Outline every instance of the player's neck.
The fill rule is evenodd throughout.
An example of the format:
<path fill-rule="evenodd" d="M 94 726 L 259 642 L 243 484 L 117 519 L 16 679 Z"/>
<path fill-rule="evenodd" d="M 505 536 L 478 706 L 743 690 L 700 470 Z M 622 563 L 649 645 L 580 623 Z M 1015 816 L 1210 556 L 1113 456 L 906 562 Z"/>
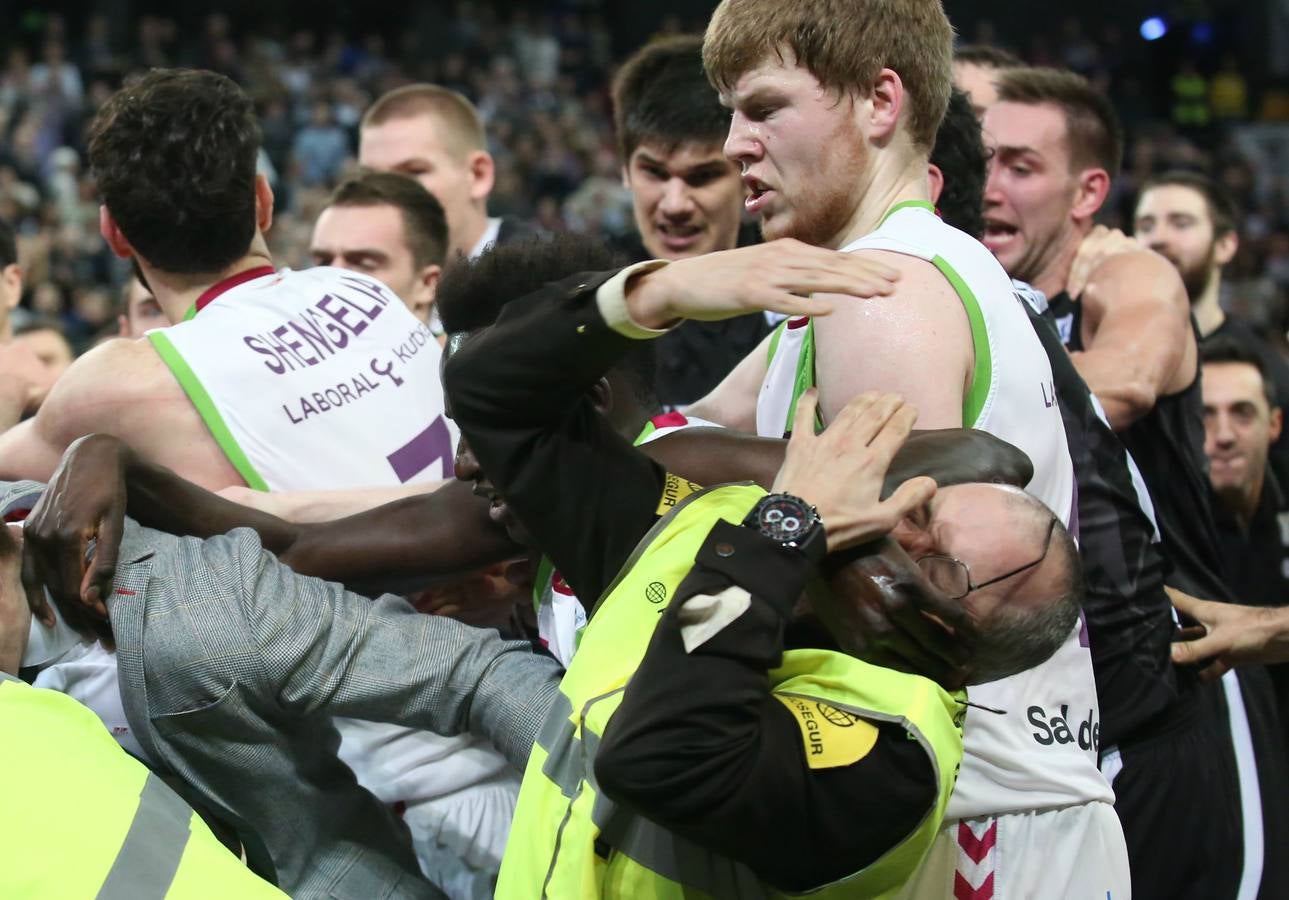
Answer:
<path fill-rule="evenodd" d="M 1084 234 L 1080 231 L 1075 231 L 1061 244 L 1053 248 L 1048 260 L 1039 270 L 1038 274 L 1033 279 L 1028 279 L 1031 285 L 1049 298 L 1054 297 L 1064 292 Z"/>
<path fill-rule="evenodd" d="M 485 208 L 475 207 L 468 219 L 462 223 L 458 229 L 460 236 L 459 241 L 456 235 L 451 236 L 451 241 L 454 253 L 466 258 L 470 258 L 473 251 L 488 230 L 489 218 Z"/>
<path fill-rule="evenodd" d="M 1220 269 L 1214 268 L 1210 273 L 1201 296 L 1192 305 L 1192 312 L 1194 316 L 1202 337 L 1207 337 L 1224 323 L 1226 316 L 1219 303 L 1221 283 L 1221 274 Z"/>
<path fill-rule="evenodd" d="M 849 222 L 826 246 L 832 249 L 839 249 L 875 231 L 892 208 L 899 204 L 912 201 L 930 202 L 930 188 L 927 176 L 927 163 L 925 155 L 911 154 L 898 159 L 879 159 L 872 169 L 872 175 L 863 191 L 862 198 Z"/>
<path fill-rule="evenodd" d="M 206 290 L 220 282 L 254 268 L 272 265 L 272 260 L 261 239 L 258 239 L 247 254 L 232 265 L 217 273 L 194 275 L 181 275 L 161 272 L 139 261 L 149 286 L 170 323 L 175 324 L 183 321 L 196 301 Z"/>

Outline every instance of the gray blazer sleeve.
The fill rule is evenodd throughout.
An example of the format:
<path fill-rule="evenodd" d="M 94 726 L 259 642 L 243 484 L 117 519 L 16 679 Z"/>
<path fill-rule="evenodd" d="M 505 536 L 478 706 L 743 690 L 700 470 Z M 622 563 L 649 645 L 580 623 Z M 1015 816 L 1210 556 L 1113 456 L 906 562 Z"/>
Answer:
<path fill-rule="evenodd" d="M 553 702 L 562 672 L 554 660 L 535 654 L 527 643 L 502 640 L 496 631 L 472 628 L 445 617 L 420 614 L 400 598 L 388 594 L 374 601 L 343 590 L 341 586 L 295 573 L 262 548 L 253 530 L 240 529 L 208 540 L 182 539 L 156 557 L 148 592 L 149 630 L 159 625 L 156 591 L 173 597 L 167 629 L 177 630 L 181 618 L 189 624 L 171 645 L 182 656 L 223 657 L 229 669 L 224 675 L 256 686 L 259 698 L 293 715 L 321 714 L 395 723 L 452 735 L 469 730 L 487 737 L 516 766 L 523 769 L 543 718 Z M 232 635 L 241 631 L 241 621 L 221 629 L 211 616 L 242 618 L 246 645 L 239 648 L 216 648 L 212 627 Z M 200 646 L 180 646 L 194 640 Z"/>

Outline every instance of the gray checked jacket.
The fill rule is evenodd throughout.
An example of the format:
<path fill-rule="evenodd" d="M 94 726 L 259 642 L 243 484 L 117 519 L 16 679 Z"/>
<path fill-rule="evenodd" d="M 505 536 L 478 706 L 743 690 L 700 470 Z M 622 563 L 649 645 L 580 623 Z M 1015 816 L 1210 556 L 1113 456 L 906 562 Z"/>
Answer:
<path fill-rule="evenodd" d="M 190 788 L 189 801 L 208 807 L 236 828 L 252 868 L 294 896 L 362 899 L 438 897 L 437 889 L 421 878 L 404 826 L 337 759 L 338 738 L 332 715 L 403 724 L 450 736 L 470 730 L 487 737 L 522 771 L 542 720 L 554 701 L 561 672 L 555 661 L 534 654 L 526 643 L 503 641 L 495 631 L 471 628 L 444 617 L 420 615 L 402 599 L 387 595 L 372 602 L 331 583 L 296 574 L 262 548 L 255 532 L 244 528 L 206 540 L 170 536 L 127 521 L 112 597 L 106 601 L 117 646 L 121 696 L 127 717 L 138 740 L 166 772 L 177 776 Z M 43 487 L 34 482 L 0 483 L 0 512 L 34 505 Z"/>

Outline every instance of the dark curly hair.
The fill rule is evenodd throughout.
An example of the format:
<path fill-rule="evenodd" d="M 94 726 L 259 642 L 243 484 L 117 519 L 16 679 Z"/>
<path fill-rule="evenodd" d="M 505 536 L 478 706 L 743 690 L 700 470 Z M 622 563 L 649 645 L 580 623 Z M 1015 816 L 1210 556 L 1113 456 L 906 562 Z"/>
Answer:
<path fill-rule="evenodd" d="M 122 233 L 141 257 L 159 270 L 179 274 L 204 274 L 222 271 L 247 253 L 256 232 L 255 180 L 260 131 L 252 102 L 233 81 L 215 72 L 183 69 L 155 69 L 130 82 L 105 103 L 90 126 L 89 158 L 99 194 Z"/>
<path fill-rule="evenodd" d="M 978 239 L 984 232 L 983 195 L 987 172 L 986 152 L 983 144 L 980 124 L 965 93 L 955 89 L 952 93 L 946 114 L 937 132 L 933 149 L 929 161 L 940 169 L 944 177 L 943 188 L 937 202 L 937 210 L 945 222 Z"/>
<path fill-rule="evenodd" d="M 622 268 L 626 263 L 625 259 L 601 241 L 589 236 L 570 234 L 531 237 L 492 247 L 474 260 L 461 260 L 449 266 L 438 286 L 435 303 L 445 332 L 455 335 L 488 327 L 494 324 L 508 303 L 526 296 L 553 282 L 558 282 L 578 274 L 602 272 Z M 618 361 L 613 370 L 626 379 L 637 402 L 646 409 L 658 408 L 655 384 L 657 373 L 656 353 L 653 341 L 637 341 Z"/>

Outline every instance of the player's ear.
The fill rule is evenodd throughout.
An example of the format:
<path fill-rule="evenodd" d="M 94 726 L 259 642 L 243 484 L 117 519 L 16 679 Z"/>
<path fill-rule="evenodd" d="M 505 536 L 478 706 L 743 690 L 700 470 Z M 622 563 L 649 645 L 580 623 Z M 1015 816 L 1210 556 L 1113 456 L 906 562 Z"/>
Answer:
<path fill-rule="evenodd" d="M 897 126 L 900 114 L 904 106 L 904 89 L 900 76 L 893 69 L 883 68 L 871 85 L 872 90 L 868 98 L 869 133 L 875 137 L 882 137 L 893 133 Z M 857 100 L 856 107 L 860 106 Z"/>
<path fill-rule="evenodd" d="M 943 173 L 937 165 L 932 163 L 928 165 L 928 180 L 929 184 L 930 198 L 933 204 L 938 203 L 939 198 L 943 190 L 945 181 Z"/>
<path fill-rule="evenodd" d="M 134 256 L 133 248 L 115 221 L 106 205 L 100 205 L 99 216 L 99 223 L 100 233 L 114 254 L 121 259 L 128 259 Z"/>
<path fill-rule="evenodd" d="M 1237 232 L 1233 229 L 1214 240 L 1214 262 L 1220 267 L 1229 264 L 1237 252 L 1239 241 Z"/>
<path fill-rule="evenodd" d="M 1071 209 L 1071 215 L 1075 220 L 1088 221 L 1100 210 L 1108 195 L 1110 187 L 1110 176 L 1103 168 L 1090 168 L 1082 171 L 1078 177 L 1074 202 Z"/>
<path fill-rule="evenodd" d="M 257 229 L 262 233 L 267 232 L 272 224 L 275 200 L 272 189 L 266 176 L 262 173 L 257 173 L 255 179 L 256 209 L 256 221 Z"/>
<path fill-rule="evenodd" d="M 613 390 L 607 378 L 601 377 L 590 389 L 588 394 L 595 409 L 603 415 L 607 415 L 612 411 L 614 403 Z"/>
<path fill-rule="evenodd" d="M 470 197 L 475 200 L 486 200 L 494 187 L 495 179 L 495 163 L 490 154 L 481 150 L 477 150 L 470 153 L 467 163 L 470 174 Z"/>

